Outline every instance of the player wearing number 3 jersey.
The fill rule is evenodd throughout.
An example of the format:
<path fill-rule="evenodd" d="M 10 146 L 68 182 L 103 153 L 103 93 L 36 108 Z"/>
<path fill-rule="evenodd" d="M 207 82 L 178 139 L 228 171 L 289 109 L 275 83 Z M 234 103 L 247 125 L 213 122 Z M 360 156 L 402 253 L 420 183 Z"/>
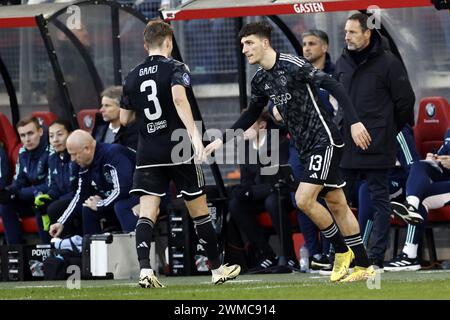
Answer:
<path fill-rule="evenodd" d="M 236 265 L 229 266 L 221 265 L 216 236 L 208 210 L 204 193 L 204 177 L 200 166 L 194 162 L 194 154 L 201 155 L 204 149 L 199 131 L 195 126 L 190 104 L 185 89 L 190 87 L 190 75 L 186 65 L 170 57 L 173 46 L 172 37 L 173 32 L 170 26 L 161 20 L 154 20 L 148 23 L 144 31 L 144 46 L 149 56 L 129 73 L 124 82 L 120 118 L 122 126 L 138 120 L 139 136 L 137 152 L 137 163 L 134 175 L 132 192 L 140 195 L 139 219 L 136 228 L 136 248 L 141 271 L 139 283 L 140 287 L 164 287 L 156 277 L 150 266 L 149 254 L 153 231 L 159 212 L 160 197 L 164 196 L 172 179 L 178 191 L 184 198 L 190 215 L 193 219 L 196 233 L 207 255 L 212 272 L 212 283 L 217 284 L 236 278 L 240 272 L 240 266 Z M 172 141 L 172 133 L 180 129 L 187 133 L 185 141 L 189 147 L 180 149 L 186 153 L 173 157 L 172 150 L 180 141 Z"/>
<path fill-rule="evenodd" d="M 173 86 L 190 87 L 190 76 L 186 65 L 174 59 L 160 55 L 153 55 L 148 57 L 128 74 L 125 81 L 121 108 L 137 112 L 136 120 L 139 124 L 139 141 L 137 151 L 137 169 L 174 164 L 171 158 L 171 150 L 179 141 L 171 141 L 172 131 L 186 127 L 176 110 L 171 92 Z M 184 155 L 182 162 L 188 162 L 193 158 L 193 153 Z"/>

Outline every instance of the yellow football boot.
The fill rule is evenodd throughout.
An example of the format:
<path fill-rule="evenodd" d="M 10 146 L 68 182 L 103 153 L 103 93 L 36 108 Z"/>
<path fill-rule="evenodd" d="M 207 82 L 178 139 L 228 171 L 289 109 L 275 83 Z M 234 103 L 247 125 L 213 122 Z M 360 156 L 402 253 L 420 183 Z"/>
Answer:
<path fill-rule="evenodd" d="M 332 272 L 330 276 L 330 280 L 333 282 L 339 281 L 347 275 L 350 264 L 354 258 L 354 254 L 352 250 L 348 247 L 348 251 L 344 253 L 336 253 L 335 255 L 335 259 Z"/>
<path fill-rule="evenodd" d="M 370 266 L 366 268 L 358 266 L 355 266 L 352 273 L 340 281 L 341 282 L 350 282 L 361 281 L 365 281 L 368 279 L 374 278 L 376 274 L 376 272 L 373 266 Z"/>

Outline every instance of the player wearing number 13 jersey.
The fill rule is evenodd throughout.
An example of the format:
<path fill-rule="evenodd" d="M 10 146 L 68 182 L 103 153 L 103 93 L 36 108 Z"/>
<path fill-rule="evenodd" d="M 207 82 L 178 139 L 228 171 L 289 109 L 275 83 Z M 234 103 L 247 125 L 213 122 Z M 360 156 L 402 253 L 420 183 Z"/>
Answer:
<path fill-rule="evenodd" d="M 291 55 L 277 53 L 271 46 L 271 27 L 266 22 L 249 23 L 242 28 L 239 35 L 242 46 L 242 51 L 250 64 L 256 64 L 260 66 L 252 81 L 252 94 L 249 108 L 240 117 L 231 128 L 245 130 L 253 124 L 270 99 L 281 115 L 295 142 L 295 146 L 304 165 L 304 170 L 295 197 L 298 206 L 318 227 L 326 238 L 332 243 L 336 253 L 333 270 L 330 277 L 331 281 L 351 281 L 364 280 L 374 275 L 374 269 L 370 268 L 367 256 L 359 231 L 358 223 L 347 204 L 345 196 L 341 188 L 342 184 L 339 175 L 339 150 L 342 146 L 342 141 L 334 125 L 317 97 L 317 87 L 324 88 L 337 99 L 343 109 L 352 120 L 351 132 L 355 145 L 366 150 L 370 142 L 370 136 L 364 126 L 358 119 L 351 102 L 343 87 L 329 76 L 316 69 L 305 59 Z M 217 139 L 205 148 L 204 157 L 220 147 L 223 141 Z M 323 197 L 336 222 L 335 223 L 329 213 L 321 203 L 317 201 L 318 196 Z M 349 265 L 355 257 L 355 271 L 347 276 Z"/>
<path fill-rule="evenodd" d="M 140 195 L 139 219 L 136 228 L 136 248 L 141 271 L 139 285 L 146 288 L 164 287 L 156 277 L 150 266 L 149 256 L 153 230 L 159 213 L 160 198 L 165 194 L 171 180 L 175 183 L 178 192 L 183 196 L 190 215 L 193 219 L 195 230 L 208 258 L 212 273 L 212 283 L 217 284 L 236 278 L 240 272 L 240 265 L 221 265 L 216 236 L 206 202 L 206 197 L 203 193 L 204 181 L 202 170 L 193 160 L 193 153 L 189 152 L 180 159 L 174 160 L 172 154 L 173 147 L 180 142 L 172 140 L 172 133 L 177 130 L 187 132 L 188 140 L 183 142 L 189 146 L 183 149 L 191 150 L 191 143 L 198 156 L 204 152 L 201 136 L 195 125 L 190 105 L 185 91 L 190 85 L 189 70 L 184 64 L 169 57 L 173 47 L 172 36 L 173 32 L 170 26 L 161 20 L 154 20 L 148 23 L 144 31 L 144 45 L 149 55 L 144 61 L 132 70 L 126 78 L 124 85 L 120 116 L 121 124 L 126 125 L 136 119 L 140 129 L 137 153 L 137 164 L 133 179 L 133 187 L 131 191 Z"/>

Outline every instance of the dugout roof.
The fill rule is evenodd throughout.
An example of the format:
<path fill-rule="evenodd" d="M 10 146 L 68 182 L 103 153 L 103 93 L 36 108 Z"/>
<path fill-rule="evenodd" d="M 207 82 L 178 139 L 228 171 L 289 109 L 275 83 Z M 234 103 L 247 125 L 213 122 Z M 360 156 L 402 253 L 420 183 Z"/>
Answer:
<path fill-rule="evenodd" d="M 191 0 L 175 8 L 162 11 L 164 19 L 169 20 L 181 20 L 198 19 L 221 18 L 253 16 L 296 14 L 343 11 L 360 10 L 365 10 L 370 6 L 376 5 L 380 8 L 386 9 L 391 8 L 416 7 L 427 7 L 432 5 L 430 0 L 334 0 L 312 1 L 299 0 L 295 1 L 289 0 L 231 0 L 227 1 L 205 0 Z"/>
<path fill-rule="evenodd" d="M 141 37 L 142 31 L 148 19 L 132 8 L 113 1 L 79 1 L 25 5 L 2 6 L 0 10 L 0 112 L 5 113 L 15 124 L 20 118 L 37 110 L 54 112 L 58 117 L 69 120 L 76 127 L 76 115 L 79 110 L 99 108 L 100 102 L 100 93 L 105 87 L 122 83 L 122 69 L 127 71 L 146 56 Z"/>

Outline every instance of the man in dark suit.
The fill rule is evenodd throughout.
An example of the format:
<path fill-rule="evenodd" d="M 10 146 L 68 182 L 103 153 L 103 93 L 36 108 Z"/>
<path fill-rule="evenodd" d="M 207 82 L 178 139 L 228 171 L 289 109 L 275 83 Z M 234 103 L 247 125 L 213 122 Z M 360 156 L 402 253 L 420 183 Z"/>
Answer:
<path fill-rule="evenodd" d="M 369 28 L 367 22 L 368 18 L 365 14 L 357 13 L 348 18 L 345 27 L 345 40 L 347 45 L 342 54 L 336 63 L 336 74 L 338 79 L 344 86 L 352 101 L 359 118 L 369 132 L 372 139 L 370 146 L 366 149 L 357 148 L 352 142 L 348 115 L 344 113 L 343 135 L 345 144 L 341 165 L 347 185 L 346 190 L 347 199 L 352 199 L 351 193 L 356 191 L 357 181 L 365 177 L 374 207 L 373 244 L 369 249 L 369 256 L 373 264 L 382 268 L 388 237 L 390 219 L 389 188 L 388 172 L 395 164 L 397 150 L 396 145 L 396 136 L 406 123 L 413 125 L 414 119 L 414 106 L 415 96 L 405 70 L 400 60 L 387 48 L 386 43 L 376 31 Z"/>

